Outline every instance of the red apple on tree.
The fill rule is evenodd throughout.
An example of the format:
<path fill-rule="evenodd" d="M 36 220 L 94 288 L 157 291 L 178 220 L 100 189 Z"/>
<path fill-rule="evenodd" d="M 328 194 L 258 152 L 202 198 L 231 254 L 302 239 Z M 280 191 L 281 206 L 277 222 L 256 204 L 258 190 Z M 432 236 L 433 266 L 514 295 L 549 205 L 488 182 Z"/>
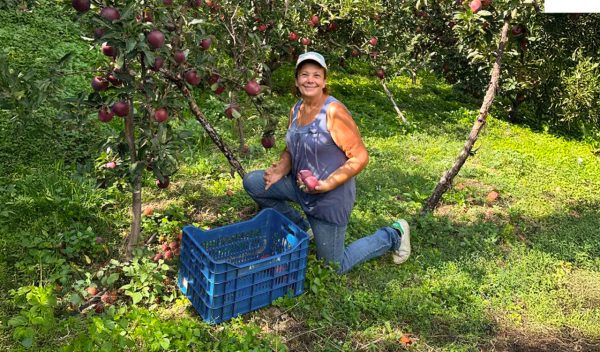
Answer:
<path fill-rule="evenodd" d="M 306 46 L 310 44 L 311 42 L 309 38 L 302 38 L 301 40 L 301 44 Z"/>
<path fill-rule="evenodd" d="M 160 108 L 155 111 L 154 116 L 155 120 L 159 123 L 161 123 L 167 120 L 168 118 L 168 111 L 164 108 Z"/>
<path fill-rule="evenodd" d="M 177 64 L 180 64 L 186 61 L 186 56 L 184 51 L 178 50 L 174 53 L 174 59 Z"/>
<path fill-rule="evenodd" d="M 210 47 L 212 43 L 212 39 L 210 38 L 205 38 L 201 40 L 201 46 L 204 50 L 208 50 Z"/>
<path fill-rule="evenodd" d="M 154 71 L 159 71 L 162 67 L 164 63 L 164 59 L 162 57 L 156 56 L 153 65 L 149 68 Z"/>
<path fill-rule="evenodd" d="M 522 50 L 526 50 L 528 46 L 528 39 L 526 38 L 522 38 L 519 43 L 519 45 L 521 49 Z"/>
<path fill-rule="evenodd" d="M 90 8 L 90 1 L 88 0 L 72 0 L 72 5 L 75 9 L 77 11 L 81 13 L 87 12 Z"/>
<path fill-rule="evenodd" d="M 218 95 L 222 94 L 225 90 L 225 86 L 224 86 L 220 84 L 218 84 L 214 92 Z"/>
<path fill-rule="evenodd" d="M 89 295 L 94 296 L 98 293 L 98 291 L 96 287 L 91 286 L 86 289 L 86 291 L 87 291 Z"/>
<path fill-rule="evenodd" d="M 116 77 L 112 71 L 108 76 L 107 78 L 110 83 L 114 86 L 120 86 L 124 83 Z"/>
<path fill-rule="evenodd" d="M 110 169 L 111 169 L 111 170 L 116 168 L 117 166 L 116 162 L 112 161 L 105 163 L 104 166 L 105 168 Z"/>
<path fill-rule="evenodd" d="M 310 20 L 309 24 L 314 27 L 318 25 L 319 23 L 319 17 L 317 15 L 313 15 Z"/>
<path fill-rule="evenodd" d="M 369 39 L 369 44 L 372 46 L 376 46 L 378 42 L 378 38 L 374 36 Z"/>
<path fill-rule="evenodd" d="M 247 82 L 247 83 L 244 87 L 244 88 L 248 95 L 253 96 L 255 96 L 259 94 L 261 90 L 261 86 L 254 80 L 251 80 Z"/>
<path fill-rule="evenodd" d="M 116 48 L 115 48 L 111 46 L 106 42 L 104 42 L 103 44 L 102 42 L 101 48 L 102 52 L 105 56 L 114 57 L 116 56 L 117 52 Z"/>
<path fill-rule="evenodd" d="M 296 33 L 292 31 L 293 32 L 290 32 L 289 36 L 289 40 L 293 42 L 297 41 L 298 40 L 298 36 L 297 33 Z"/>
<path fill-rule="evenodd" d="M 234 112 L 237 112 L 239 115 L 239 109 L 237 105 L 233 104 L 229 104 L 225 110 L 224 112 L 226 116 L 230 119 L 232 119 L 235 117 Z"/>
<path fill-rule="evenodd" d="M 191 85 L 196 86 L 201 82 L 201 78 L 198 75 L 196 70 L 194 69 L 192 69 L 185 72 L 184 77 L 187 83 L 188 83 Z"/>
<path fill-rule="evenodd" d="M 385 72 L 382 68 L 378 68 L 380 69 L 377 69 L 375 73 L 378 78 L 383 79 L 385 78 Z"/>
<path fill-rule="evenodd" d="M 261 32 L 265 32 L 267 30 L 268 26 L 266 24 L 262 24 L 258 26 L 258 30 Z"/>
<path fill-rule="evenodd" d="M 95 39 L 99 39 L 103 37 L 105 33 L 103 29 L 101 28 L 95 28 L 94 31 L 94 37 Z"/>
<path fill-rule="evenodd" d="M 266 135 L 262 137 L 261 142 L 262 146 L 266 149 L 268 149 L 272 148 L 275 144 L 275 139 L 273 135 Z"/>
<path fill-rule="evenodd" d="M 101 10 L 100 15 L 102 17 L 107 20 L 113 22 L 111 21 L 117 20 L 120 18 L 120 14 L 118 10 L 112 7 L 106 7 Z"/>
<path fill-rule="evenodd" d="M 210 85 L 217 83 L 219 81 L 220 77 L 218 74 L 214 73 L 212 73 L 208 78 L 207 80 Z"/>
<path fill-rule="evenodd" d="M 109 85 L 109 82 L 103 77 L 97 76 L 92 79 L 91 85 L 94 90 L 98 92 L 99 91 L 103 91 L 107 89 Z"/>
<path fill-rule="evenodd" d="M 103 107 L 99 110 L 98 115 L 98 119 L 102 122 L 109 122 L 113 119 L 114 113 L 111 111 L 106 107 Z"/>
<path fill-rule="evenodd" d="M 148 33 L 147 38 L 148 43 L 151 49 L 157 49 L 162 48 L 165 42 L 165 38 L 164 34 L 160 31 L 155 29 Z"/>
<path fill-rule="evenodd" d="M 519 24 L 516 24 L 518 25 L 514 25 L 511 29 L 511 32 L 514 37 L 518 37 L 522 36 L 525 32 L 525 28 L 523 25 Z"/>
<path fill-rule="evenodd" d="M 330 22 L 328 26 L 327 27 L 327 31 L 332 32 L 336 30 L 337 29 L 337 25 L 336 22 Z"/>
<path fill-rule="evenodd" d="M 470 8 L 473 13 L 476 13 L 480 11 L 482 7 L 482 3 L 481 0 L 472 0 L 469 5 Z"/>
<path fill-rule="evenodd" d="M 118 116 L 123 117 L 127 116 L 129 113 L 129 105 L 127 102 L 123 101 L 117 101 L 111 108 L 112 112 Z"/>
<path fill-rule="evenodd" d="M 169 176 L 163 176 L 164 182 L 162 182 L 158 179 L 156 179 L 156 186 L 161 189 L 165 189 L 166 188 L 170 185 L 170 181 Z"/>

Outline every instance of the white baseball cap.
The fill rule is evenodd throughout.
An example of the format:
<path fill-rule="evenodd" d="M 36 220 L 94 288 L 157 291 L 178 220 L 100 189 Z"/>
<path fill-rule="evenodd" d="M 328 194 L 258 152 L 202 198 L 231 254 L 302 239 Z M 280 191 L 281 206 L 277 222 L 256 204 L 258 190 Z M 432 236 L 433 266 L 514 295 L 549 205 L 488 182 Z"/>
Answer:
<path fill-rule="evenodd" d="M 326 65 L 324 57 L 320 54 L 316 52 L 311 51 L 300 55 L 299 56 L 296 63 L 296 69 L 298 68 L 301 63 L 307 60 L 311 60 L 316 62 L 317 63 L 326 70 L 327 70 L 327 65 Z"/>

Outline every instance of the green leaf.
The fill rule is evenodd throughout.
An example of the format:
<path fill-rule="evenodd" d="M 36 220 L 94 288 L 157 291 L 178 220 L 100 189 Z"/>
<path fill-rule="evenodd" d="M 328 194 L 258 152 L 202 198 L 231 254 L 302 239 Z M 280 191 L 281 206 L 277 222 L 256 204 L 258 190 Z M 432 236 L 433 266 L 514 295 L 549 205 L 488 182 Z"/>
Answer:
<path fill-rule="evenodd" d="M 170 340 L 167 338 L 163 338 L 160 342 L 161 347 L 166 350 L 167 349 L 169 348 L 170 344 Z"/>
<path fill-rule="evenodd" d="M 134 305 L 135 305 L 140 302 L 143 297 L 141 293 L 137 292 L 136 292 L 129 291 L 125 293 L 130 296 L 132 299 Z"/>
<path fill-rule="evenodd" d="M 16 326 L 23 326 L 27 325 L 27 319 L 23 316 L 19 315 L 12 318 L 8 321 L 8 325 L 11 326 L 15 327 Z"/>
<path fill-rule="evenodd" d="M 137 43 L 137 41 L 133 38 L 131 38 L 127 40 L 126 47 L 126 53 L 129 53 L 134 50 Z"/>
<path fill-rule="evenodd" d="M 119 274 L 117 273 L 112 273 L 107 279 L 107 284 L 110 285 L 114 284 L 119 278 Z"/>
<path fill-rule="evenodd" d="M 26 348 L 31 348 L 31 347 L 33 344 L 33 336 L 29 336 L 25 338 L 20 343 Z"/>

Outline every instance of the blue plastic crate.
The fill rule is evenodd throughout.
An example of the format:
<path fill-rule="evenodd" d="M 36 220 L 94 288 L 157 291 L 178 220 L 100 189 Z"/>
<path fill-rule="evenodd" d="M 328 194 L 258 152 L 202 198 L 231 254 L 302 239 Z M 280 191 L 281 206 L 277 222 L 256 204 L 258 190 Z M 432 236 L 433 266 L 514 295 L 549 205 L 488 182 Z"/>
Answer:
<path fill-rule="evenodd" d="M 211 323 L 218 323 L 244 313 L 252 311 L 270 304 L 274 300 L 286 294 L 292 297 L 301 294 L 304 290 L 304 283 L 308 251 L 308 235 L 295 224 L 273 209 L 265 209 L 250 220 L 205 231 L 193 226 L 184 226 L 178 280 L 179 289 L 186 295 L 203 319 Z"/>

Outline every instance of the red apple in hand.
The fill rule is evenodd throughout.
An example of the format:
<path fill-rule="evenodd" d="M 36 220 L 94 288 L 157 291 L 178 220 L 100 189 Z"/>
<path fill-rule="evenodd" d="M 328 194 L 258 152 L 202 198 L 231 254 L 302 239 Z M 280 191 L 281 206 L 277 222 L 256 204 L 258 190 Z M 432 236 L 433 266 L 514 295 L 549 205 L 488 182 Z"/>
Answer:
<path fill-rule="evenodd" d="M 308 176 L 304 181 L 304 183 L 309 191 L 314 191 L 319 182 L 318 179 L 314 176 Z"/>
<path fill-rule="evenodd" d="M 297 177 L 302 181 L 308 177 L 310 176 L 314 176 L 311 170 L 304 169 L 299 171 Z"/>

